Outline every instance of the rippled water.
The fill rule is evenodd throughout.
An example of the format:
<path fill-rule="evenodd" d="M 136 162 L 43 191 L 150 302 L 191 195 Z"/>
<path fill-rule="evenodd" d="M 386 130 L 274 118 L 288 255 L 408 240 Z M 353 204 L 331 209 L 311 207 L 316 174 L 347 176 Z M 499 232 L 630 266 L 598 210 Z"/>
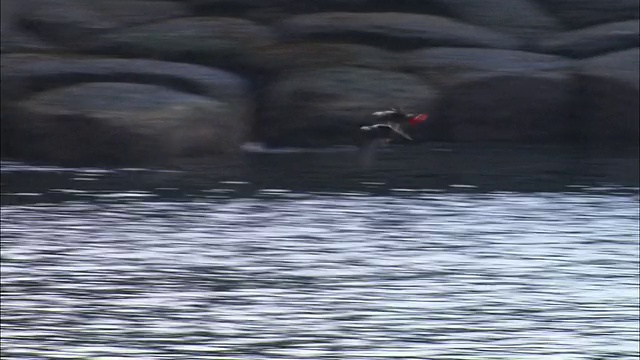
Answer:
<path fill-rule="evenodd" d="M 231 159 L 213 159 L 160 169 L 65 168 L 3 161 L 2 166 L 2 357 L 11 359 L 467 359 L 633 359 L 639 356 L 639 234 L 637 155 L 597 154 L 551 149 L 490 150 L 412 147 L 381 153 L 374 168 L 359 169 L 348 152 L 308 154 L 247 154 Z"/>

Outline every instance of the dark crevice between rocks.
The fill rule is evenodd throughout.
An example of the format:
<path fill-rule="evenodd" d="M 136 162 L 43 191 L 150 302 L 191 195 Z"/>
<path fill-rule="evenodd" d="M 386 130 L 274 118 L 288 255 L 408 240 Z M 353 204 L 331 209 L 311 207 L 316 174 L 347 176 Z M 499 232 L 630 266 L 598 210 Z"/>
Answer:
<path fill-rule="evenodd" d="M 269 8 L 265 6 L 257 6 L 237 1 L 230 0 L 226 2 L 207 3 L 206 1 L 202 2 L 196 2 L 191 5 L 192 12 L 198 16 L 210 16 L 233 17 L 244 17 L 249 13 L 253 11 L 268 10 Z"/>
<path fill-rule="evenodd" d="M 413 38 L 402 38 L 353 31 L 346 31 L 344 32 L 336 32 L 329 34 L 313 34 L 304 36 L 306 40 L 323 42 L 342 43 L 352 43 L 371 46 L 391 51 L 408 51 L 420 49 L 427 47 L 436 47 L 440 46 L 457 47 L 468 47 L 477 46 L 477 44 L 458 42 L 447 40 L 427 39 L 419 37 Z M 285 34 L 282 38 L 282 42 L 295 42 L 301 40 L 296 38 L 291 38 Z"/>
<path fill-rule="evenodd" d="M 578 1 L 535 0 L 546 12 L 558 19 L 567 30 L 576 30 L 605 23 L 628 20 L 640 19 L 640 8 L 636 5 L 630 5 L 629 1 L 620 0 L 607 2 L 602 0 L 601 3 L 610 5 L 609 11 L 606 11 L 604 7 L 599 10 L 591 9 Z"/>
<path fill-rule="evenodd" d="M 299 14 L 319 12 L 399 12 L 428 14 L 442 16 L 451 16 L 450 12 L 440 4 L 435 4 L 432 2 L 420 0 L 397 0 L 393 1 L 383 0 L 366 0 L 358 2 L 346 2 L 342 1 L 332 2 L 303 1 L 295 2 L 284 10 L 293 14 Z"/>
<path fill-rule="evenodd" d="M 48 31 L 41 29 L 35 23 L 31 22 L 26 19 L 20 19 L 14 23 L 14 27 L 13 31 L 24 34 L 38 41 L 56 46 L 57 45 L 61 45 Z"/>
<path fill-rule="evenodd" d="M 448 17 L 453 15 L 444 6 L 427 1 L 417 0 L 398 0 L 394 1 L 382 0 L 342 1 L 326 1 L 320 2 L 312 0 L 265 3 L 258 5 L 230 0 L 226 2 L 209 3 L 205 1 L 192 4 L 193 12 L 201 16 L 218 16 L 247 18 L 258 22 L 267 23 L 281 20 L 289 16 L 322 12 L 396 12 L 417 13 Z"/>
<path fill-rule="evenodd" d="M 170 53 L 131 49 L 127 46 L 113 46 L 106 48 L 92 49 L 86 53 L 96 56 L 125 59 L 139 59 L 156 60 L 198 65 L 230 72 L 249 79 L 263 77 L 263 72 L 258 64 L 254 64 L 244 59 L 241 54 L 222 54 L 212 55 L 211 53 L 196 50 L 182 51 L 177 51 Z"/>
<path fill-rule="evenodd" d="M 18 23 L 19 28 L 23 29 L 27 33 L 43 41 L 51 43 L 60 46 L 66 46 L 74 44 L 90 43 L 98 35 L 104 31 L 90 30 L 86 30 L 82 32 L 77 32 L 69 33 L 69 29 L 59 26 L 52 25 L 36 20 L 25 18 L 21 18 Z"/>
<path fill-rule="evenodd" d="M 92 30 L 86 29 L 81 32 L 77 32 L 60 25 L 52 25 L 35 19 L 23 18 L 19 19 L 16 23 L 17 28 L 25 33 L 42 41 L 54 45 L 62 47 L 67 47 L 74 50 L 89 51 L 95 47 L 94 43 L 99 43 L 101 36 L 114 31 L 122 31 L 131 28 L 158 23 L 166 22 L 175 19 L 186 18 L 183 16 L 175 16 L 173 17 L 167 17 L 157 20 L 142 21 L 128 24 L 122 24 L 116 28 L 106 29 L 98 29 Z"/>

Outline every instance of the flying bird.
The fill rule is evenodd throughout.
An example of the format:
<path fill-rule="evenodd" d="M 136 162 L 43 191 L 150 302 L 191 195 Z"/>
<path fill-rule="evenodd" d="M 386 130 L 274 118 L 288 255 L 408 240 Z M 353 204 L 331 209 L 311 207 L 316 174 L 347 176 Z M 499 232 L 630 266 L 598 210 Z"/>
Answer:
<path fill-rule="evenodd" d="M 361 142 L 361 150 L 362 158 L 366 164 L 371 164 L 375 150 L 380 146 L 391 142 L 395 138 L 400 137 L 409 140 L 413 140 L 411 136 L 407 133 L 406 129 L 412 126 L 422 123 L 428 118 L 428 114 L 424 113 L 418 114 L 408 114 L 399 109 L 393 108 L 386 110 L 373 112 L 372 115 L 378 118 L 378 123 L 371 125 L 360 126 Z"/>
<path fill-rule="evenodd" d="M 390 142 L 394 136 L 398 135 L 406 139 L 413 140 L 407 133 L 405 129 L 409 127 L 414 126 L 425 121 L 428 117 L 427 113 L 417 114 L 419 115 L 405 113 L 401 110 L 394 108 L 388 110 L 373 112 L 372 115 L 378 118 L 379 122 L 375 124 L 366 126 L 361 126 L 360 129 L 361 133 L 365 139 L 370 141 L 381 140 L 385 140 L 385 142 Z"/>

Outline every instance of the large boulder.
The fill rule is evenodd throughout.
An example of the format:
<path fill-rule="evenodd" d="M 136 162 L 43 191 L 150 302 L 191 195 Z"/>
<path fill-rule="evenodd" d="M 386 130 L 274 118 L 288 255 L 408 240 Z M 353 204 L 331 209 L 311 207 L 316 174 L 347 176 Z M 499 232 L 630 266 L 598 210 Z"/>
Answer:
<path fill-rule="evenodd" d="M 359 125 L 370 124 L 373 119 L 369 115 L 374 111 L 393 106 L 399 106 L 411 111 L 424 111 L 429 108 L 433 95 L 431 87 L 426 83 L 410 75 L 396 72 L 350 67 L 336 67 L 330 68 L 298 71 L 290 73 L 274 82 L 264 93 L 258 136 L 271 145 L 285 145 L 306 146 L 344 144 L 353 144 Z"/>
<path fill-rule="evenodd" d="M 628 49 L 638 47 L 640 43 L 640 20 L 629 20 L 620 22 L 610 23 L 594 26 L 559 34 L 555 34 L 540 41 L 538 48 L 540 51 L 568 56 L 578 58 L 582 58 L 594 56 L 605 53 Z"/>
<path fill-rule="evenodd" d="M 536 0 L 552 14 L 557 17 L 570 28 L 576 29 L 609 22 L 613 22 L 639 18 L 640 6 L 639 0 L 617 0 L 613 1 L 593 0 Z"/>
<path fill-rule="evenodd" d="M 520 42 L 511 36 L 472 25 L 437 16 L 402 13 L 367 13 L 329 12 L 292 16 L 276 25 L 285 41 L 304 39 L 334 40 L 367 44 L 389 49 L 408 49 L 429 46 L 468 46 L 512 49 L 521 46 Z"/>
<path fill-rule="evenodd" d="M 262 47 L 271 45 L 275 43 L 275 38 L 269 28 L 244 19 L 221 17 L 188 17 L 132 27 L 108 33 L 98 38 L 91 50 L 99 53 L 156 58 L 238 69 L 251 65 L 250 59 L 254 59 Z"/>
<path fill-rule="evenodd" d="M 72 85 L 81 82 L 109 81 L 114 82 L 132 82 L 165 86 L 178 90 L 211 97 L 222 101 L 232 103 L 239 108 L 250 107 L 249 86 L 245 80 L 231 73 L 217 69 L 196 65 L 145 59 L 114 59 L 14 54 L 1 56 L 2 70 L 0 83 L 2 87 L 2 100 L 9 100 L 23 97 L 32 93 L 56 87 Z"/>
<path fill-rule="evenodd" d="M 74 0 L 27 0 L 21 7 L 20 15 L 21 21 L 40 36 L 71 47 L 81 47 L 94 41 L 97 34 L 125 27 L 188 15 L 188 8 L 179 2 L 156 0 L 94 0 L 90 1 Z"/>
<path fill-rule="evenodd" d="M 151 153 L 139 149 L 140 157 L 124 146 L 105 149 L 111 140 L 104 140 L 95 149 L 87 150 L 84 142 L 72 142 L 69 137 L 74 133 L 67 126 L 77 119 L 81 124 L 92 124 L 96 132 L 107 131 L 98 119 L 112 116 L 107 124 L 127 118 L 132 119 L 126 132 L 134 133 L 139 125 L 142 130 L 151 123 L 176 124 L 181 118 L 185 119 L 173 137 L 158 132 L 149 148 L 161 156 L 201 151 L 235 151 L 247 136 L 253 103 L 247 83 L 241 78 L 224 71 L 193 65 L 150 60 L 72 58 L 30 55 L 3 55 L 2 60 L 2 117 L 1 128 L 3 151 L 19 156 L 46 157 L 51 150 L 51 158 L 70 160 L 74 155 L 81 159 L 141 159 Z M 62 143 L 60 139 L 75 145 L 56 151 L 56 146 Z M 36 137 L 40 128 L 51 132 L 51 136 Z M 133 105 L 137 101 L 148 107 L 143 111 Z M 119 115 L 106 111 L 107 108 L 124 110 Z M 84 85 L 97 82 L 108 82 L 110 86 Z M 72 146 L 77 146 L 83 151 L 71 152 Z M 73 105 L 74 96 L 78 96 L 78 105 Z M 57 123 L 61 125 L 61 130 L 53 130 Z M 92 131 L 88 126 L 82 130 L 88 133 Z M 47 124 L 42 128 L 32 124 Z M 165 151 L 157 147 L 167 146 Z M 175 95 L 175 100 L 168 99 Z"/>
<path fill-rule="evenodd" d="M 420 125 L 422 136 L 430 139 L 460 141 L 550 141 L 564 139 L 571 131 L 568 119 L 571 91 L 571 79 L 569 72 L 572 67 L 572 62 L 558 56 L 506 50 L 467 48 L 433 48 L 406 53 L 404 60 L 406 69 L 419 75 L 438 89 L 439 95 L 430 120 Z"/>
<path fill-rule="evenodd" d="M 562 26 L 555 18 L 550 15 L 534 1 L 528 0 L 432 0 L 444 7 L 453 17 L 462 21 L 504 32 L 526 39 L 530 39 L 561 30 Z"/>
<path fill-rule="evenodd" d="M 103 82 L 99 83 L 86 83 L 43 92 L 18 103 L 14 108 L 14 117 L 3 121 L 3 141 L 9 142 L 4 146 L 18 155 L 30 158 L 68 162 L 93 162 L 116 163 L 162 161 L 174 156 L 227 152 L 231 149 L 237 149 L 244 138 L 243 121 L 233 109 L 208 97 L 184 93 L 154 85 Z"/>
<path fill-rule="evenodd" d="M 639 116 L 640 50 L 635 48 L 594 57 L 580 61 L 577 73 L 579 88 L 575 118 L 579 121 L 583 140 L 597 142 L 625 142 L 639 144 Z"/>
<path fill-rule="evenodd" d="M 463 83 L 497 75 L 515 75 L 535 73 L 554 73 L 566 71 L 573 65 L 573 61 L 559 56 L 512 50 L 469 48 L 435 47 L 406 52 L 400 56 L 403 70 L 416 73 L 425 78 L 431 83 L 436 84 L 441 88 L 446 88 L 459 85 Z"/>

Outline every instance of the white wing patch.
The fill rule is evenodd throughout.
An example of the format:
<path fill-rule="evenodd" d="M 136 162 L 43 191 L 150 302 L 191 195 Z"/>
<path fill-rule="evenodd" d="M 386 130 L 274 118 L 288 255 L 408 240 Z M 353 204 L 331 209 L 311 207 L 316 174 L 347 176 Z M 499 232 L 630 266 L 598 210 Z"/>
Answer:
<path fill-rule="evenodd" d="M 393 114 L 398 112 L 394 110 L 387 110 L 385 111 L 380 111 L 372 113 L 372 115 L 380 117 L 383 116 Z"/>

